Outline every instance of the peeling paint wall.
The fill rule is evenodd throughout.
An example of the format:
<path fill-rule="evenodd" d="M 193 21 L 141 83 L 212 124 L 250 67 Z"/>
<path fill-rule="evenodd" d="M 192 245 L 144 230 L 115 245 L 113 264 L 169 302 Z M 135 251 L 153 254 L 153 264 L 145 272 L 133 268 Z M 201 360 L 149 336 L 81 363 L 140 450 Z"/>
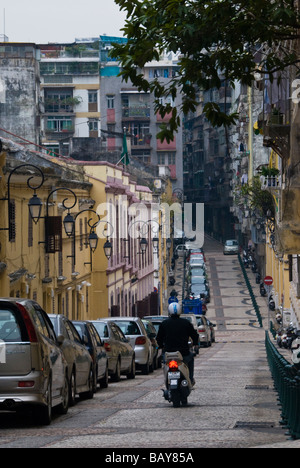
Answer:
<path fill-rule="evenodd" d="M 39 87 L 38 72 L 35 47 L 22 46 L 16 47 L 8 46 L 0 47 L 1 54 L 0 57 L 0 128 L 33 142 L 39 144 L 39 116 L 38 105 Z M 0 135 L 8 139 L 10 135 L 0 130 Z"/>

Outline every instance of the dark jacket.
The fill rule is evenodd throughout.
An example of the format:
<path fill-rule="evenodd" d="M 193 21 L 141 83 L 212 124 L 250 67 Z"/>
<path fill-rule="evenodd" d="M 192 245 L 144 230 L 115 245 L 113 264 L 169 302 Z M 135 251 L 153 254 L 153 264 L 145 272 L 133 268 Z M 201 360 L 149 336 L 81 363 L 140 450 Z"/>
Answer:
<path fill-rule="evenodd" d="M 181 318 L 177 316 L 174 316 L 166 320 L 161 323 L 157 337 L 157 341 L 160 348 L 164 348 L 165 352 L 174 352 L 179 351 L 183 356 L 187 356 L 190 352 L 188 343 L 190 337 L 195 345 L 199 344 L 198 343 L 199 337 L 197 332 L 189 321 L 186 319 Z"/>

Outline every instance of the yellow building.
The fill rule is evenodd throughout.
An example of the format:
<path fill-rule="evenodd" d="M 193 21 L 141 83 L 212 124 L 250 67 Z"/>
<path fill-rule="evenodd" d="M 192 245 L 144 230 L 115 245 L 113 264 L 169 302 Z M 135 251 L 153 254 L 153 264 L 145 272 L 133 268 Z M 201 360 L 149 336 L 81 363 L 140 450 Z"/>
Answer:
<path fill-rule="evenodd" d="M 157 301 L 153 288 L 154 273 L 151 228 L 150 224 L 151 216 L 152 192 L 148 187 L 137 185 L 123 168 L 106 162 L 94 163 L 81 162 L 92 184 L 91 195 L 95 202 L 96 210 L 101 218 L 97 231 L 102 247 L 108 236 L 112 245 L 112 257 L 108 260 L 104 257 L 102 248 L 98 248 L 94 255 L 92 271 L 92 285 L 93 291 L 92 308 L 94 317 L 103 317 L 109 315 L 138 315 L 143 316 L 150 312 L 151 304 Z M 139 222 L 139 204 L 144 207 L 143 222 Z M 146 239 L 147 245 L 143 253 L 140 245 L 142 238 Z"/>
<path fill-rule="evenodd" d="M 2 297 L 23 297 L 36 300 L 48 313 L 63 313 L 72 318 L 84 318 L 90 314 L 90 305 L 89 301 L 91 280 L 90 257 L 90 249 L 88 243 L 89 230 L 86 221 L 90 216 L 85 212 L 79 216 L 80 211 L 91 207 L 94 202 L 90 198 L 91 186 L 83 170 L 72 168 L 60 160 L 25 150 L 21 147 L 6 140 L 2 140 L 3 150 L 1 154 L 1 192 L 0 249 L 0 262 L 2 266 L 0 274 L 0 293 Z M 40 220 L 35 224 L 29 214 L 28 204 L 35 191 L 31 189 L 41 185 L 35 192 L 42 203 Z M 75 220 L 75 236 L 68 237 L 64 229 L 63 222 L 69 207 Z"/>
<path fill-rule="evenodd" d="M 1 183 L 0 188 L 1 217 L 0 224 L 0 296 L 22 297 L 36 300 L 47 313 L 61 313 L 72 319 L 86 320 L 113 315 L 144 315 L 158 312 L 158 294 L 154 290 L 154 274 L 151 220 L 152 216 L 152 191 L 146 186 L 137 184 L 123 168 L 106 162 L 93 163 L 65 160 L 29 151 L 6 140 L 1 140 L 3 145 L 0 162 Z M 42 204 L 39 221 L 35 224 L 30 215 L 28 205 L 35 192 Z M 67 236 L 64 222 L 70 214 L 76 229 Z M 89 241 L 91 233 L 97 234 L 98 246 L 92 254 Z M 104 246 L 107 241 L 111 244 L 112 251 L 109 259 L 105 254 Z"/>

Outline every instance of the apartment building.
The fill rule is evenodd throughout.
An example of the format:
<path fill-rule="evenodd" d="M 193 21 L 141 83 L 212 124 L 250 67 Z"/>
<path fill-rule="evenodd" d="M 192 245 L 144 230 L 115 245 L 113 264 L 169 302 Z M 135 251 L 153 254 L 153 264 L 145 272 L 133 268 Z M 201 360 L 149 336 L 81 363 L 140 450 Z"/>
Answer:
<path fill-rule="evenodd" d="M 40 117 L 41 108 L 40 101 L 40 92 L 39 69 L 40 52 L 37 44 L 27 43 L 18 43 L 0 42 L 0 66 L 1 70 L 0 79 L 0 135 L 5 138 L 9 138 L 11 133 L 15 140 L 21 142 L 21 138 L 27 142 L 39 143 L 40 127 L 41 126 Z M 35 148 L 31 145 L 31 149 Z"/>
<path fill-rule="evenodd" d="M 149 93 L 141 92 L 129 82 L 123 82 L 119 74 L 121 70 L 117 61 L 110 58 L 109 52 L 114 42 L 124 41 L 127 39 L 107 36 L 100 36 L 100 79 L 101 101 L 101 128 L 106 140 L 106 149 L 110 152 L 122 147 L 122 140 L 124 131 L 128 138 L 131 155 L 137 160 L 146 164 L 170 169 L 170 177 L 174 188 L 183 188 L 183 164 L 182 129 L 181 127 L 172 142 L 160 141 L 156 137 L 161 125 L 168 122 L 168 116 L 162 117 L 154 111 L 154 97 Z M 162 82 L 175 75 L 177 67 L 177 56 L 173 54 L 166 55 L 158 62 L 153 62 L 146 64 L 143 70 L 146 79 L 159 78 Z M 179 97 L 174 103 L 169 97 L 165 99 L 173 105 L 180 107 L 181 101 Z"/>
<path fill-rule="evenodd" d="M 39 45 L 41 55 L 40 62 L 41 92 L 42 115 L 41 122 L 41 142 L 50 154 L 77 157 L 81 159 L 91 159 L 93 154 L 100 151 L 101 147 L 100 132 L 100 96 L 99 73 L 99 53 L 98 46 L 99 42 L 96 38 L 87 40 L 79 39 L 71 44 L 53 44 Z"/>
<path fill-rule="evenodd" d="M 230 210 L 232 203 L 231 185 L 230 184 L 232 176 L 231 159 L 229 136 L 224 128 L 214 128 L 208 121 L 203 113 L 203 108 L 206 103 L 212 101 L 218 104 L 222 112 L 229 112 L 232 101 L 232 89 L 223 81 L 221 88 L 205 92 L 198 90 L 198 105 L 195 113 L 189 113 L 184 119 L 184 190 L 187 201 L 193 203 L 205 203 L 205 231 L 217 239 L 223 241 L 234 236 L 234 220 Z"/>

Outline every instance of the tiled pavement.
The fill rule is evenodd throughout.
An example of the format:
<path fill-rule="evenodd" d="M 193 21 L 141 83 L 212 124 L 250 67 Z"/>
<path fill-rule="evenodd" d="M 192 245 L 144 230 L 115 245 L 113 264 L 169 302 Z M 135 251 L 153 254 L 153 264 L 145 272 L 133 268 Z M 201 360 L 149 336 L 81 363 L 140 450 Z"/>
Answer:
<path fill-rule="evenodd" d="M 159 448 L 163 449 L 214 448 L 281 447 L 300 447 L 300 442 L 288 442 L 283 429 L 279 426 L 280 415 L 273 383 L 267 362 L 264 342 L 265 330 L 259 326 L 237 257 L 225 257 L 219 244 L 207 239 L 204 247 L 208 263 L 212 296 L 207 315 L 216 325 L 216 343 L 209 348 L 201 348 L 200 354 L 195 361 L 195 372 L 196 386 L 189 399 L 189 407 L 175 409 L 162 398 L 163 377 L 161 369 L 149 376 L 138 375 L 134 381 L 122 380 L 97 393 L 93 400 L 79 403 L 66 416 L 57 418 L 49 428 L 34 428 L 26 420 L 20 423 L 10 419 L 0 418 L 0 447 L 66 447 L 75 448 L 79 447 L 112 448 L 116 450 L 124 448 Z M 257 298 L 263 314 L 267 310 L 264 298 Z M 183 287 L 179 276 L 175 288 L 180 293 Z M 181 264 L 177 261 L 177 273 L 180 277 Z"/>

